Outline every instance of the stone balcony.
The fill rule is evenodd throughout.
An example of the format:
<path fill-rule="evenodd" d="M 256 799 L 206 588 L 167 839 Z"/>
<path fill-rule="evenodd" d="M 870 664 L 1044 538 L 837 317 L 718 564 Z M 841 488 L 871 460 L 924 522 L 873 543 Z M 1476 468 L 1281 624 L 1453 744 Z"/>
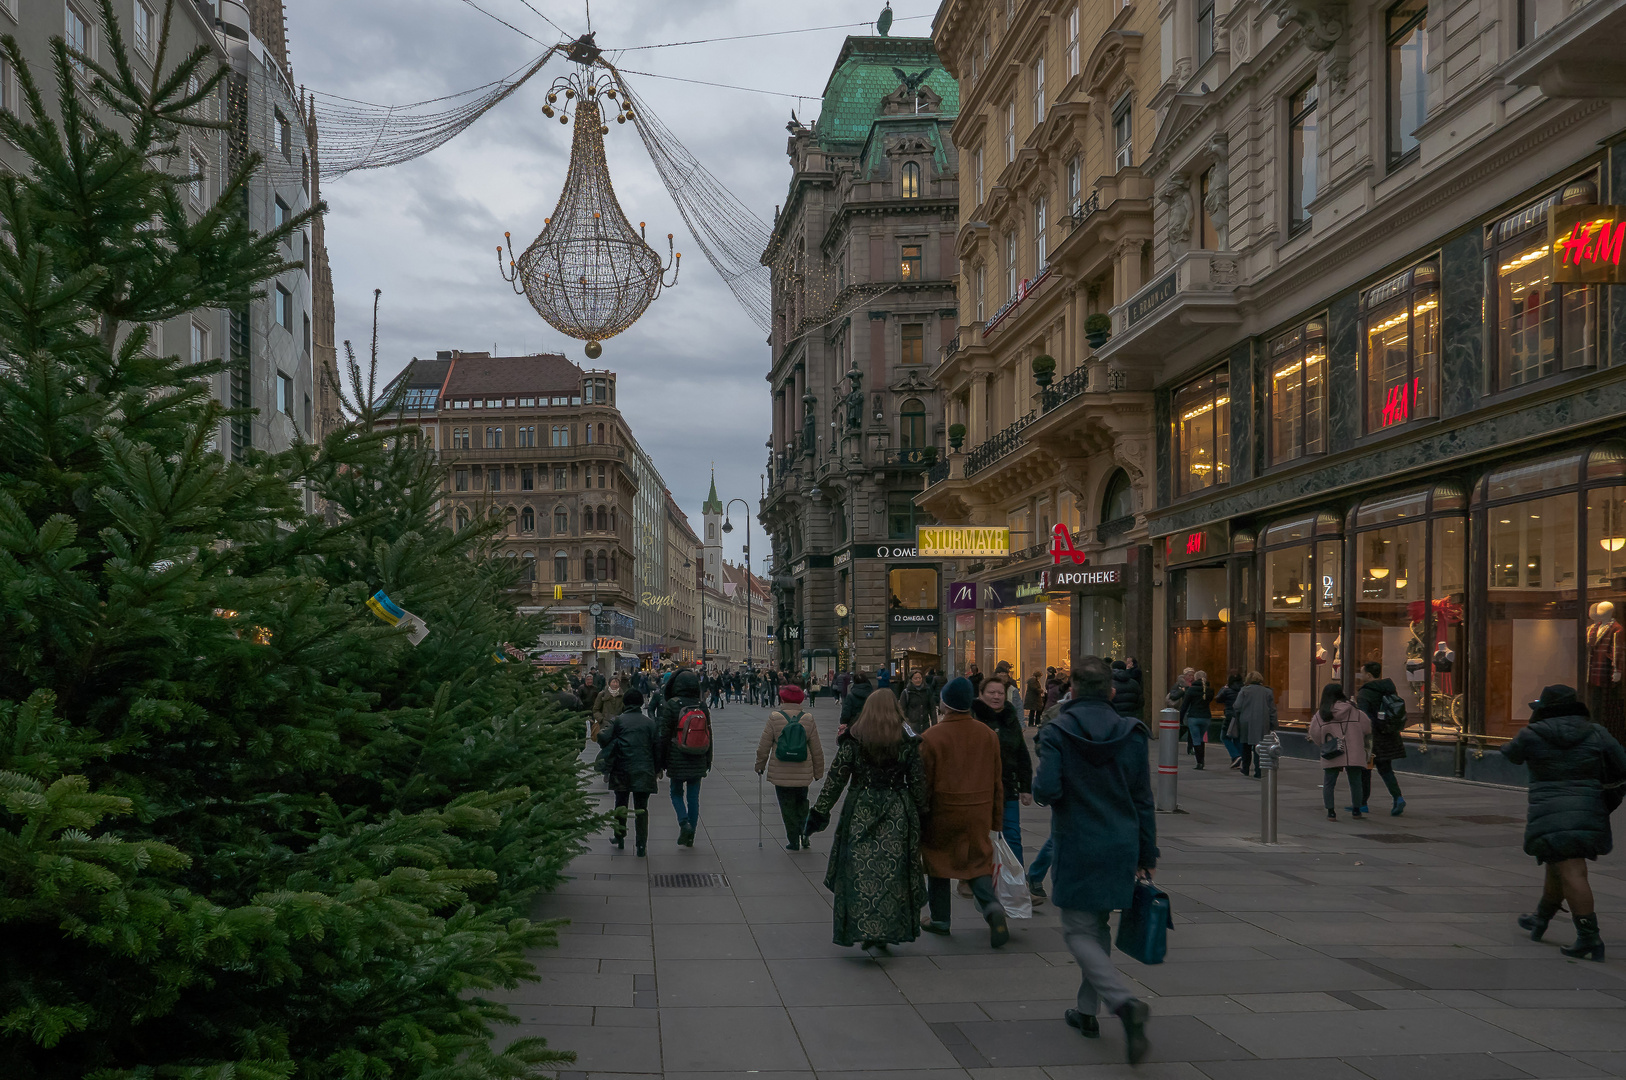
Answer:
<path fill-rule="evenodd" d="M 1123 303 L 1111 309 L 1112 336 L 1096 353 L 1097 358 L 1118 367 L 1130 367 L 1125 361 L 1160 360 L 1208 333 L 1241 325 L 1242 318 L 1234 298 L 1241 270 L 1236 253 L 1195 250 L 1183 253 L 1172 267 L 1165 269 Z"/>

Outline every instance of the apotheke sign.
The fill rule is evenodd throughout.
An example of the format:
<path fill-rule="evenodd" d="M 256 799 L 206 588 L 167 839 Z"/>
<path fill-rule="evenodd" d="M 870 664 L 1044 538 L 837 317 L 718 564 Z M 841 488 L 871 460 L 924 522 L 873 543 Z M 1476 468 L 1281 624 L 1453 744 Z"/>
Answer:
<path fill-rule="evenodd" d="M 1127 564 L 1110 565 L 1076 569 L 1054 570 L 1049 572 L 1049 587 L 1056 589 L 1073 589 L 1093 587 L 1110 587 L 1123 585 L 1126 577 Z"/>

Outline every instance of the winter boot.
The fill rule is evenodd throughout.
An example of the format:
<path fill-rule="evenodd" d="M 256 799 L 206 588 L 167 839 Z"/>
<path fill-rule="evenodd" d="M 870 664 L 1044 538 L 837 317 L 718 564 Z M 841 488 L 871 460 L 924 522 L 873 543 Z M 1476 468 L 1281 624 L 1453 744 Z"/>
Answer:
<path fill-rule="evenodd" d="M 1573 945 L 1561 947 L 1561 952 L 1566 956 L 1589 959 L 1600 962 L 1605 961 L 1605 945 L 1600 935 L 1597 914 L 1572 916 L 1578 935 Z"/>
<path fill-rule="evenodd" d="M 1010 937 L 1008 926 L 1004 912 L 1001 910 L 988 913 L 985 917 L 990 929 L 990 948 L 1000 948 L 1008 942 Z"/>
<path fill-rule="evenodd" d="M 1561 901 L 1551 901 L 1544 896 L 1538 902 L 1536 912 L 1519 916 L 1517 922 L 1520 928 L 1528 932 L 1532 941 L 1541 941 L 1551 919 L 1561 908 Z"/>
<path fill-rule="evenodd" d="M 1149 1008 L 1145 1002 L 1138 999 L 1131 998 L 1116 1010 L 1116 1015 L 1123 1021 L 1127 1046 L 1127 1060 L 1130 1065 L 1139 1064 L 1144 1058 L 1149 1049 L 1149 1043 L 1145 1030 L 1149 1015 Z"/>

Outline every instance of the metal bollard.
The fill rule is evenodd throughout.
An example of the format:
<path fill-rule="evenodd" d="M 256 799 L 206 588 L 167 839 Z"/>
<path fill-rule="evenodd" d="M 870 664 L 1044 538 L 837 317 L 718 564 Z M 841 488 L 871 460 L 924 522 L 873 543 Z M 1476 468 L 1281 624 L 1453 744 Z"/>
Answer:
<path fill-rule="evenodd" d="M 1177 811 L 1177 796 L 1180 718 L 1178 710 L 1166 707 L 1160 714 L 1158 779 L 1156 793 L 1156 811 L 1172 813 Z"/>
<path fill-rule="evenodd" d="M 1272 730 L 1254 749 L 1261 775 L 1261 842 L 1270 845 L 1278 844 L 1278 818 L 1279 762 L 1281 751 L 1279 735 Z"/>

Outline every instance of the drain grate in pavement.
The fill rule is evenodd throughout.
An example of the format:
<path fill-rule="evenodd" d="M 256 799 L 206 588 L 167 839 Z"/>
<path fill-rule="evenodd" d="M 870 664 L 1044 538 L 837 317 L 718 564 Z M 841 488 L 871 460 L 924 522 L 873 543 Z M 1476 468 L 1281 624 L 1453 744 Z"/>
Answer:
<path fill-rule="evenodd" d="M 1360 838 L 1388 844 L 1415 844 L 1433 842 L 1432 838 L 1418 834 L 1399 832 L 1392 833 L 1373 833 L 1359 834 Z"/>
<path fill-rule="evenodd" d="M 1481 825 L 1500 825 L 1523 824 L 1525 819 L 1502 815 L 1470 815 L 1466 816 L 1456 816 L 1455 820 Z"/>
<path fill-rule="evenodd" d="M 729 881 L 725 874 L 717 873 L 672 873 L 651 875 L 650 881 L 653 888 L 691 889 L 696 888 L 729 888 Z"/>

